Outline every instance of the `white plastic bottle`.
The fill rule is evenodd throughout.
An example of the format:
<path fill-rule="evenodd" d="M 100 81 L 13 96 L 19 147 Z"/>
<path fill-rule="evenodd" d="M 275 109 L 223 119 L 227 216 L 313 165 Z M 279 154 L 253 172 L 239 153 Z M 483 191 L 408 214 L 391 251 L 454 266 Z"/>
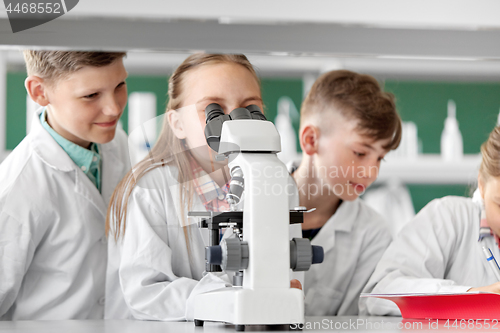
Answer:
<path fill-rule="evenodd" d="M 452 100 L 448 100 L 448 115 L 445 121 L 445 125 L 441 137 L 441 154 L 442 158 L 446 161 L 456 161 L 462 159 L 463 155 L 463 141 L 458 122 L 456 118 L 456 103 Z"/>
<path fill-rule="evenodd" d="M 295 106 L 293 101 L 288 96 L 283 96 L 278 101 L 277 105 L 278 113 L 275 119 L 275 124 L 281 139 L 281 152 L 277 154 L 278 158 L 285 164 L 291 161 L 295 161 L 298 157 L 296 140 L 298 135 L 292 125 L 293 120 L 298 119 L 299 115 L 298 111 Z"/>

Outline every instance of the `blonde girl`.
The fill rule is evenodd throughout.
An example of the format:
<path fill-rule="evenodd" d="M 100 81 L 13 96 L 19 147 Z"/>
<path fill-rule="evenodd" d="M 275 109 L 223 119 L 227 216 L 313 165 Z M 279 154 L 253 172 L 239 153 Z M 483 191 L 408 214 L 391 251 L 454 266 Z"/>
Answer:
<path fill-rule="evenodd" d="M 204 248 L 206 244 L 203 231 L 187 219 L 187 211 L 221 211 L 228 207 L 224 198 L 227 190 L 227 163 L 215 162 L 204 138 L 205 108 L 212 103 L 218 103 L 227 114 L 236 108 L 255 104 L 262 108 L 260 85 L 257 75 L 246 57 L 242 55 L 194 54 L 186 59 L 175 71 L 169 81 L 169 100 L 161 134 L 150 155 L 133 168 L 117 187 L 111 200 L 106 228 L 109 236 L 109 260 L 107 276 L 106 318 L 132 318 L 148 320 L 192 320 L 192 297 L 198 293 L 229 286 L 230 282 L 224 273 L 204 273 Z"/>
<path fill-rule="evenodd" d="M 404 228 L 386 251 L 363 292 L 380 293 L 440 293 L 451 292 L 455 293 L 481 291 L 500 293 L 500 285 L 483 252 L 483 246 L 490 249 L 496 258 L 500 259 L 498 237 L 500 233 L 500 127 L 496 127 L 481 148 L 482 158 L 478 179 L 478 189 L 473 198 L 456 197 L 450 196 L 432 201 L 417 214 L 413 221 Z M 400 315 L 398 308 L 392 302 L 379 299 L 360 298 L 360 314 L 385 315 Z"/>

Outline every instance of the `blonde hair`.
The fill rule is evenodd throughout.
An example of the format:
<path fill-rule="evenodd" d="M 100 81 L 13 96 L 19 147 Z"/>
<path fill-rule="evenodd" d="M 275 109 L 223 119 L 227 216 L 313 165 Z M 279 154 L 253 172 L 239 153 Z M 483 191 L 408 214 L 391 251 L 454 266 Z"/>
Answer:
<path fill-rule="evenodd" d="M 180 215 L 184 220 L 184 207 L 191 208 L 192 202 L 193 184 L 189 181 L 191 177 L 190 154 L 185 148 L 186 142 L 177 138 L 171 129 L 166 117 L 165 117 L 160 135 L 150 154 L 129 171 L 116 188 L 111 198 L 106 219 L 106 234 L 109 235 L 111 218 L 114 222 L 113 231 L 115 241 L 119 239 L 126 227 L 127 209 L 129 197 L 137 183 L 145 174 L 154 169 L 168 165 L 175 166 L 178 171 L 178 184 L 188 184 L 187 188 L 179 185 L 181 209 Z M 256 72 L 245 55 L 225 54 L 213 54 L 197 53 L 188 57 L 174 72 L 170 78 L 168 92 L 169 100 L 166 111 L 179 109 L 182 105 L 183 90 L 187 89 L 184 85 L 184 77 L 188 72 L 201 66 L 225 63 L 230 63 L 240 65 L 247 69 L 260 85 Z M 184 228 L 186 240 L 189 239 L 185 228 Z"/>
<path fill-rule="evenodd" d="M 98 52 L 76 51 L 52 51 L 30 50 L 23 51 L 28 76 L 35 75 L 39 76 L 49 84 L 54 84 L 59 80 L 76 71 L 86 66 L 101 67 L 109 65 L 115 61 L 126 56 L 126 52 Z"/>
<path fill-rule="evenodd" d="M 317 79 L 303 102 L 301 109 L 301 125 L 312 116 L 328 117 L 327 113 L 334 109 L 348 119 L 358 121 L 358 130 L 376 140 L 391 138 L 391 140 L 384 149 L 397 149 L 401 140 L 402 132 L 401 120 L 397 112 L 393 95 L 382 90 L 376 79 L 371 76 L 360 74 L 346 70 L 337 70 L 325 73 Z"/>
<path fill-rule="evenodd" d="M 500 126 L 496 126 L 490 134 L 486 142 L 484 142 L 481 146 L 482 161 L 480 166 L 479 173 L 481 178 L 485 183 L 491 177 L 496 177 L 500 176 Z"/>

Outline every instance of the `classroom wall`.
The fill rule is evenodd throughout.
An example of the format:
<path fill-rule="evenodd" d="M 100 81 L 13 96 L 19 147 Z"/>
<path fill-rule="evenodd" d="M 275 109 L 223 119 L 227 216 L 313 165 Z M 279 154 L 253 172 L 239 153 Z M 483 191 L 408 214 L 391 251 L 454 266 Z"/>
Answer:
<path fill-rule="evenodd" d="M 468 154 L 479 153 L 480 144 L 485 141 L 490 131 L 495 125 L 500 105 L 500 83 L 465 83 L 431 82 L 385 81 L 385 89 L 393 93 L 396 97 L 397 106 L 403 120 L 415 122 L 418 128 L 418 135 L 421 140 L 423 153 L 440 153 L 440 137 L 446 116 L 448 99 L 453 99 L 457 106 L 457 116 L 464 141 L 464 152 Z M 7 79 L 7 149 L 13 149 L 24 137 L 26 120 L 25 107 L 26 93 L 24 87 L 24 80 L 27 75 L 23 72 L 9 72 Z M 273 121 L 276 116 L 278 99 L 283 96 L 289 96 L 299 110 L 302 99 L 302 78 L 263 78 L 262 83 L 263 97 L 267 118 Z M 409 184 L 415 210 L 419 211 L 424 205 L 434 198 L 449 195 L 468 196 L 470 191 L 470 185 L 421 185 Z M 157 97 L 157 114 L 163 114 L 167 101 L 167 77 L 159 76 L 143 76 L 131 75 L 127 80 L 128 92 L 143 91 L 154 92 Z M 121 120 L 126 131 L 128 124 L 127 118 L 128 110 L 127 107 Z M 299 120 L 293 122 L 293 126 L 298 130 Z"/>

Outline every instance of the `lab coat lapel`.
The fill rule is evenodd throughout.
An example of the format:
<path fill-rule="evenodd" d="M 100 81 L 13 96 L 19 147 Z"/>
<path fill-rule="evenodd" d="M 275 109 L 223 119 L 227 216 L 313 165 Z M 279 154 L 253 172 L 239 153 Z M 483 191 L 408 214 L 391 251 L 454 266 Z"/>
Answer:
<path fill-rule="evenodd" d="M 324 253 L 326 253 L 334 248 L 335 242 L 335 234 L 338 232 L 350 232 L 354 221 L 358 215 L 359 207 L 356 199 L 354 202 L 344 201 L 342 202 L 335 213 L 330 218 L 312 241 L 312 245 L 319 245 L 323 247 Z"/>
<path fill-rule="evenodd" d="M 75 170 L 76 166 L 69 156 L 43 127 L 40 121 L 40 114 L 43 110 L 42 108 L 36 111 L 31 124 L 31 128 L 29 136 L 31 145 L 35 153 L 39 156 L 42 161 L 52 168 L 60 171 L 67 172 Z"/>
<path fill-rule="evenodd" d="M 104 201 L 103 198 L 96 187 L 88 177 L 80 170 L 75 169 L 75 192 L 83 197 L 87 200 L 99 211 L 101 215 L 105 218 L 107 213 L 107 206 Z"/>
<path fill-rule="evenodd" d="M 72 177 L 75 181 L 74 191 L 92 203 L 101 214 L 106 217 L 107 207 L 100 193 L 90 180 L 75 164 L 68 155 L 42 126 L 39 119 L 40 113 L 43 109 L 39 109 L 35 114 L 32 123 L 30 132 L 31 138 L 31 144 L 35 153 L 48 165 L 53 168 L 65 172 L 73 172 L 74 176 Z"/>
<path fill-rule="evenodd" d="M 118 157 L 116 152 L 118 148 L 115 139 L 107 144 L 99 145 L 99 150 L 101 153 L 102 160 L 101 181 L 101 194 L 94 184 L 81 172 L 77 172 L 77 192 L 88 200 L 97 208 L 104 218 L 106 218 L 109 201 L 117 184 L 118 184 L 125 172 L 125 165 Z"/>

